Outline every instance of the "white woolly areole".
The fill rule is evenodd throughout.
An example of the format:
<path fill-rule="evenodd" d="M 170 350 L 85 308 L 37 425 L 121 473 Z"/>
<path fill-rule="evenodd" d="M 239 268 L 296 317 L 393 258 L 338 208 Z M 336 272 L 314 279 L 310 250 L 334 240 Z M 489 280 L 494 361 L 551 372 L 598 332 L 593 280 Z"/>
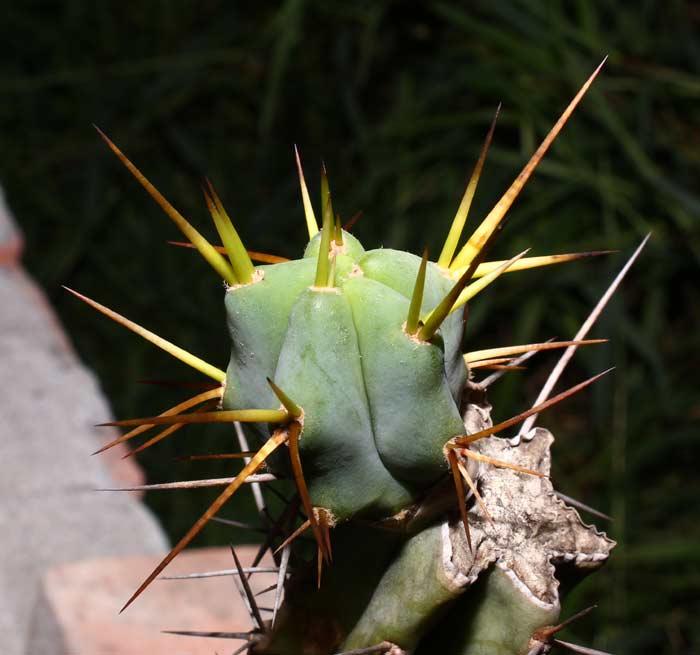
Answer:
<path fill-rule="evenodd" d="M 254 269 L 251 281 L 247 283 L 243 284 L 239 284 L 229 285 L 224 281 L 224 285 L 226 293 L 261 282 L 265 276 L 265 271 L 261 269 Z"/>

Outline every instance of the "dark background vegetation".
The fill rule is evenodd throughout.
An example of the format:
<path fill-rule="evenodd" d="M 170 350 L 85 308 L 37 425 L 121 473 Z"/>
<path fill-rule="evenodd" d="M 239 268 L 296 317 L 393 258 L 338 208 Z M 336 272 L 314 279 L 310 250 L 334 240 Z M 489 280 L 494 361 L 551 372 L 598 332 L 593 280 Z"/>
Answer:
<path fill-rule="evenodd" d="M 198 186 L 204 174 L 215 182 L 248 247 L 293 257 L 301 253 L 305 234 L 291 147 L 300 144 L 314 198 L 321 156 L 329 169 L 336 207 L 344 218 L 365 210 L 355 232 L 365 244 L 438 252 L 495 107 L 502 100 L 503 110 L 470 221 L 472 226 L 497 199 L 577 89 L 606 53 L 611 56 L 604 70 L 518 202 L 493 255 L 504 258 L 532 245 L 534 254 L 616 247 L 619 255 L 505 277 L 471 304 L 469 348 L 572 336 L 600 293 L 644 234 L 653 230 L 652 240 L 593 333 L 610 339 L 610 344 L 578 353 L 559 389 L 614 364 L 617 372 L 540 420 L 556 434 L 554 479 L 564 492 L 613 515 L 613 524 L 602 526 L 620 543 L 608 565 L 566 600 L 565 615 L 597 601 L 600 609 L 569 631 L 569 638 L 620 654 L 699 652 L 700 547 L 697 425 L 700 223 L 699 4 L 690 2 L 395 2 L 376 0 L 347 3 L 293 0 L 250 9 L 232 2 L 66 2 L 10 3 L 0 24 L 4 55 L 0 64 L 0 179 L 27 238 L 26 264 L 51 297 L 84 360 L 94 367 L 119 417 L 147 415 L 175 403 L 189 392 L 137 384 L 140 378 L 196 379 L 188 370 L 66 295 L 59 284 L 69 284 L 224 368 L 228 356 L 220 282 L 196 254 L 166 245 L 178 232 L 101 143 L 90 124 L 100 125 L 192 221 L 214 239 Z M 231 438 L 226 431 L 191 428 L 141 457 L 151 481 L 225 475 L 228 467 L 174 463 L 177 454 L 226 450 Z M 495 419 L 503 419 L 531 403 L 556 358 L 539 355 L 526 372 L 511 373 L 492 388 Z M 160 493 L 147 496 L 172 538 L 181 535 L 211 495 L 204 492 Z M 212 525 L 198 543 L 225 543 L 232 535 Z M 227 510 L 232 517 L 251 513 L 242 501 Z"/>

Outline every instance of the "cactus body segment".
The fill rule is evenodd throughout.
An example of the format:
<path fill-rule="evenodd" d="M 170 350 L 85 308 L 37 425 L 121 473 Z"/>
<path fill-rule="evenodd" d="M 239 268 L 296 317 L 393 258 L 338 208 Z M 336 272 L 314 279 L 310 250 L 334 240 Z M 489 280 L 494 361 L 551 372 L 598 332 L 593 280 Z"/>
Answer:
<path fill-rule="evenodd" d="M 232 351 L 223 408 L 271 407 L 275 400 L 266 379 L 271 376 L 305 411 L 300 447 L 313 504 L 327 509 L 336 520 L 345 520 L 358 513 L 384 519 L 414 500 L 447 470 L 441 446 L 464 431 L 458 405 L 467 371 L 460 349 L 463 319 L 458 314 L 446 320 L 438 343 L 420 343 L 405 333 L 404 326 L 420 259 L 400 251 L 382 250 L 367 252 L 353 236 L 344 233 L 343 248 L 347 254 L 336 253 L 336 284 L 332 287 L 317 287 L 315 281 L 318 253 L 313 246 L 321 244 L 323 231 L 312 240 L 303 259 L 261 269 L 264 278 L 254 284 L 230 288 L 226 304 Z M 433 263 L 427 273 L 422 311 L 428 312 L 453 284 Z M 261 438 L 269 433 L 266 425 L 255 427 Z"/>

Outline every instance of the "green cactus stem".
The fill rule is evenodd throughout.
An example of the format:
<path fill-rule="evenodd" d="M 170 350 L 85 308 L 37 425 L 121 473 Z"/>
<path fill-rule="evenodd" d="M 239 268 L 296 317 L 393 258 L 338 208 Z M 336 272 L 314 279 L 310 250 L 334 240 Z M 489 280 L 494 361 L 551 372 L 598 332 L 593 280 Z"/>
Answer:
<path fill-rule="evenodd" d="M 132 603 L 249 479 L 266 466 L 265 479 L 295 487 L 296 493 L 265 542 L 280 565 L 271 622 L 264 619 L 234 552 L 243 592 L 256 628 L 246 635 L 248 652 L 260 655 L 318 655 L 383 652 L 393 655 L 440 652 L 449 655 L 538 655 L 549 650 L 560 611 L 560 589 L 554 573 L 564 564 L 582 575 L 605 562 L 615 542 L 580 521 L 579 515 L 557 498 L 549 480 L 551 434 L 539 427 L 517 446 L 496 435 L 584 389 L 603 374 L 597 375 L 508 420 L 492 425 L 485 387 L 469 379 L 474 368 L 518 366 L 514 356 L 549 349 L 590 345 L 604 340 L 547 342 L 463 352 L 466 305 L 505 273 L 580 259 L 600 252 L 526 257 L 528 249 L 505 261 L 484 261 L 515 200 L 600 70 L 600 65 L 579 90 L 511 186 L 461 247 L 462 233 L 495 129 L 495 117 L 437 262 L 390 248 L 367 250 L 335 216 L 325 165 L 321 175 L 320 231 L 296 146 L 295 156 L 308 240 L 302 256 L 294 260 L 248 251 L 212 185 L 206 181 L 203 196 L 223 245 L 211 245 L 101 131 L 104 141 L 227 285 L 224 302 L 231 349 L 225 372 L 92 300 L 73 292 L 88 304 L 214 380 L 215 385 L 157 415 L 108 423 L 131 429 L 107 447 L 166 426 L 136 449 L 142 451 L 192 423 L 244 423 L 246 434 L 239 432 L 242 453 L 218 453 L 218 459 L 243 459 L 244 466 L 234 477 L 203 482 L 225 486 L 218 497 L 137 589 L 123 609 Z"/>

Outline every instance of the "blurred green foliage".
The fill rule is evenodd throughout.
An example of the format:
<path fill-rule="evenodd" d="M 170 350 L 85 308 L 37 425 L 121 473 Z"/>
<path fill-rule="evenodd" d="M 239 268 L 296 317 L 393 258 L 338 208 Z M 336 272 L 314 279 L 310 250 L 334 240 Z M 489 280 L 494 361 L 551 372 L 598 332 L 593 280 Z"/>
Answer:
<path fill-rule="evenodd" d="M 571 336 L 627 255 L 649 230 L 654 237 L 593 333 L 612 339 L 609 345 L 580 352 L 559 388 L 613 364 L 618 370 L 591 391 L 540 419 L 557 434 L 554 477 L 560 490 L 615 516 L 606 530 L 620 543 L 610 563 L 566 600 L 565 615 L 595 601 L 600 609 L 564 637 L 618 653 L 688 653 L 700 651 L 700 555 L 698 449 L 699 208 L 700 4 L 689 2 L 397 2 L 370 0 L 348 3 L 294 0 L 251 7 L 227 2 L 66 2 L 8 4 L 0 28 L 5 57 L 0 62 L 0 179 L 27 238 L 26 264 L 50 295 L 85 361 L 94 367 L 119 417 L 148 415 L 186 397 L 188 391 L 137 384 L 140 378 L 193 379 L 181 366 L 67 296 L 58 286 L 67 283 L 222 367 L 227 363 L 227 347 L 220 282 L 194 253 L 165 245 L 178 233 L 105 148 L 89 125 L 95 122 L 118 143 L 174 204 L 213 239 L 198 184 L 205 174 L 212 179 L 250 248 L 295 257 L 304 245 L 303 217 L 293 165 L 292 143 L 299 143 L 314 195 L 319 190 L 313 172 L 323 156 L 330 172 L 335 206 L 346 219 L 361 208 L 365 214 L 354 231 L 366 244 L 418 250 L 426 244 L 437 255 L 496 105 L 503 101 L 503 110 L 470 220 L 472 225 L 491 207 L 580 85 L 606 53 L 607 66 L 511 212 L 510 222 L 492 254 L 503 258 L 532 245 L 534 254 L 617 247 L 618 256 L 505 277 L 472 304 L 468 330 L 469 348 Z M 227 475 L 227 466 L 174 463 L 176 454 L 227 450 L 232 436 L 226 431 L 191 428 L 142 456 L 151 481 Z M 556 355 L 535 358 L 527 373 L 513 373 L 493 387 L 494 416 L 501 420 L 533 400 Z M 207 492 L 160 493 L 147 497 L 172 536 L 180 536 L 206 501 Z M 221 543 L 232 536 L 213 525 L 199 542 Z M 228 515 L 251 514 L 240 502 Z"/>

